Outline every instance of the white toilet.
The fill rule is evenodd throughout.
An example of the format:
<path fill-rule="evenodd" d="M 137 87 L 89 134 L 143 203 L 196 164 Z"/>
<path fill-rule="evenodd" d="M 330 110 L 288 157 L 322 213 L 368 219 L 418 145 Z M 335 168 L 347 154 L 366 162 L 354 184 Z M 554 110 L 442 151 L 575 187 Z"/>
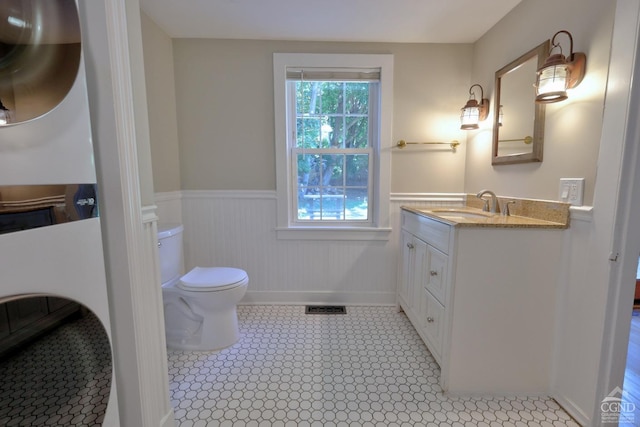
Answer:
<path fill-rule="evenodd" d="M 236 306 L 245 294 L 249 281 L 247 273 L 242 269 L 222 267 L 196 267 L 180 278 L 182 263 L 182 242 L 183 226 L 179 224 L 159 224 L 158 229 L 158 245 L 164 307 L 165 327 L 168 348 L 184 350 L 212 350 L 225 348 L 235 343 L 239 337 Z"/>

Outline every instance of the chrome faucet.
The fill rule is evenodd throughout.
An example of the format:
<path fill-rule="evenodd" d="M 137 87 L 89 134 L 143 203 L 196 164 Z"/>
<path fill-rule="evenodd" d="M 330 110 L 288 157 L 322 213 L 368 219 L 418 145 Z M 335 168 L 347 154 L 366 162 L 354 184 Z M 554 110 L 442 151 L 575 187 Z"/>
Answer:
<path fill-rule="evenodd" d="M 489 190 L 485 189 L 477 193 L 476 197 L 484 201 L 483 211 L 488 211 L 492 213 L 497 213 L 497 197 L 495 193 Z M 490 197 L 491 205 L 489 209 L 489 200 L 484 199 L 483 196 L 488 194 Z"/>
<path fill-rule="evenodd" d="M 502 206 L 501 211 L 501 215 L 504 216 L 510 216 L 510 205 L 515 205 L 516 201 L 515 200 L 511 200 L 509 201 L 505 201 Z"/>

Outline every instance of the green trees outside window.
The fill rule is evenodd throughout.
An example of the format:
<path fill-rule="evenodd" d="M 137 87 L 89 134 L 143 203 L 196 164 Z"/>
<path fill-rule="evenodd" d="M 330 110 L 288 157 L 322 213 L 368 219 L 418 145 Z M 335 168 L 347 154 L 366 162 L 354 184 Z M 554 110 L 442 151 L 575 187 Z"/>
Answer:
<path fill-rule="evenodd" d="M 370 91 L 375 83 L 363 81 L 296 81 L 295 85 L 296 103 L 296 120 L 295 161 L 297 173 L 298 220 L 350 220 L 365 221 L 369 219 L 369 208 L 370 172 L 372 157 L 370 124 Z"/>

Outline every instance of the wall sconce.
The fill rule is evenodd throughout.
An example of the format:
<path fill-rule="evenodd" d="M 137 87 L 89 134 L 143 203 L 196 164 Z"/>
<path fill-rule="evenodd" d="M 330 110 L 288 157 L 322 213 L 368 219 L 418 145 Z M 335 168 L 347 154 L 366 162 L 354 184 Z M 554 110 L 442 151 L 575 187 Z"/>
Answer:
<path fill-rule="evenodd" d="M 8 109 L 3 105 L 1 99 L 0 102 L 0 126 L 8 124 L 11 122 L 10 111 L 9 109 Z"/>
<path fill-rule="evenodd" d="M 460 129 L 465 130 L 479 129 L 478 122 L 487 119 L 489 108 L 489 100 L 483 97 L 483 88 L 479 84 L 475 84 L 470 87 L 469 91 L 470 97 L 465 106 L 461 110 L 461 125 Z M 480 104 L 476 99 L 473 90 L 474 86 L 480 88 Z"/>
<path fill-rule="evenodd" d="M 561 30 L 554 34 L 551 42 L 552 46 L 550 52 L 557 47 L 561 52 L 549 56 L 546 60 L 543 66 L 538 69 L 536 81 L 536 89 L 537 93 L 536 100 L 537 103 L 552 103 L 562 101 L 568 98 L 567 89 L 575 87 L 581 82 L 585 74 L 586 62 L 586 54 L 579 52 L 573 52 L 573 39 L 571 34 L 565 30 Z M 569 37 L 570 43 L 570 54 L 566 59 L 562 52 L 562 48 L 555 38 L 561 33 L 565 34 Z"/>

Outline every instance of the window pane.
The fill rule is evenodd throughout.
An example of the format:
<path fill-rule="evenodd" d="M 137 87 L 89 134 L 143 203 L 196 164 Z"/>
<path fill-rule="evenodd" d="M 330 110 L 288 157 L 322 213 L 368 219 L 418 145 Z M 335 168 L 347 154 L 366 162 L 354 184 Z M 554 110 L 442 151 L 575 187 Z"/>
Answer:
<path fill-rule="evenodd" d="M 303 82 L 296 82 L 296 109 L 297 115 L 310 114 L 318 114 L 320 111 L 320 82 Z"/>
<path fill-rule="evenodd" d="M 322 155 L 322 161 L 323 169 L 322 185 L 329 186 L 344 186 L 344 155 Z"/>
<path fill-rule="evenodd" d="M 300 187 L 318 186 L 321 185 L 321 180 L 322 174 L 320 156 L 318 155 L 298 155 L 297 166 L 297 182 Z"/>
<path fill-rule="evenodd" d="M 321 199 L 322 207 L 321 205 L 322 212 L 321 212 L 323 220 L 344 220 L 344 191 L 342 187 L 325 187 Z"/>
<path fill-rule="evenodd" d="M 330 129 L 329 140 L 329 144 L 325 147 L 338 148 L 344 148 L 344 116 L 341 115 L 337 116 L 327 116 L 327 125 L 326 130 Z"/>
<path fill-rule="evenodd" d="M 345 194 L 346 196 L 346 220 L 368 220 L 368 193 L 366 188 L 351 188 L 346 190 Z"/>
<path fill-rule="evenodd" d="M 327 81 L 322 83 L 321 112 L 324 114 L 344 114 L 344 83 L 340 82 Z"/>
<path fill-rule="evenodd" d="M 345 185 L 349 187 L 368 187 L 369 159 L 369 154 L 363 154 L 361 155 L 346 155 L 346 178 Z"/>
<path fill-rule="evenodd" d="M 345 206 L 344 189 L 340 187 L 299 187 L 298 198 L 298 220 L 345 220 Z"/>
<path fill-rule="evenodd" d="M 321 190 L 317 187 L 299 187 L 298 196 L 298 219 L 302 220 L 307 219 L 319 219 L 320 215 L 320 201 L 319 196 Z"/>
<path fill-rule="evenodd" d="M 346 94 L 345 99 L 345 114 L 368 114 L 369 94 L 369 83 L 347 83 L 345 90 Z"/>
<path fill-rule="evenodd" d="M 320 148 L 320 142 L 322 122 L 319 118 L 299 118 L 297 120 L 297 137 L 296 146 L 299 148 Z"/>
<path fill-rule="evenodd" d="M 346 117 L 346 125 L 345 146 L 348 148 L 364 148 L 368 147 L 368 119 L 365 117 Z"/>
<path fill-rule="evenodd" d="M 371 153 L 368 153 L 369 144 L 369 100 L 370 82 L 312 81 L 296 82 L 296 136 L 294 160 L 295 161 L 297 209 L 297 220 L 306 221 L 370 221 L 369 206 L 369 177 Z M 341 149 L 353 150 L 349 152 L 341 152 Z"/>

